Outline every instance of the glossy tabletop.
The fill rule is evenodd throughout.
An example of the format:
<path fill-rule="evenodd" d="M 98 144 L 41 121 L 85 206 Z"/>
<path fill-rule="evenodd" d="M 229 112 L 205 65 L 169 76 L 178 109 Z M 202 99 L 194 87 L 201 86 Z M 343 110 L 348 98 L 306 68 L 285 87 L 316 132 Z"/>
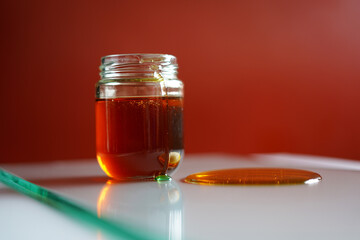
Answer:
<path fill-rule="evenodd" d="M 170 182 L 115 182 L 105 176 L 95 160 L 68 161 L 38 164 L 2 164 L 1 167 L 31 182 L 46 188 L 55 193 L 88 210 L 98 217 L 142 233 L 146 238 L 153 239 L 322 239 L 360 239 L 360 162 L 341 159 L 285 154 L 263 154 L 244 156 L 210 154 L 208 155 L 188 155 Z M 14 191 L 0 183 L 0 228 L 2 239 L 129 239 L 87 223 Z M 195 185 L 186 183 L 182 180 L 190 174 L 202 171 L 231 168 L 248 168 L 251 167 L 274 167 L 304 169 L 319 173 L 324 179 L 318 184 L 251 186 L 217 186 Z"/>

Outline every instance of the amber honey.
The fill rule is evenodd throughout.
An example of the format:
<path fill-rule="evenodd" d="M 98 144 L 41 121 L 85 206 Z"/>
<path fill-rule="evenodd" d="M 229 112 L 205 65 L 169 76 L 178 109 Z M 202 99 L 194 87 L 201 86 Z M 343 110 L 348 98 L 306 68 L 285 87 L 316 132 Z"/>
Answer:
<path fill-rule="evenodd" d="M 294 169 L 272 168 L 245 168 L 243 169 L 230 169 L 216 170 L 196 173 L 190 175 L 186 177 L 185 182 L 194 184 L 209 185 L 225 185 L 229 184 L 238 185 L 268 185 L 291 184 L 310 184 L 317 183 L 322 180 L 322 177 L 318 174 L 314 172 L 304 170 Z"/>
<path fill-rule="evenodd" d="M 117 179 L 138 178 L 152 178 L 158 174 L 170 173 L 178 166 L 183 154 L 183 124 L 182 120 L 183 108 L 183 100 L 179 97 L 123 97 L 125 98 L 105 99 L 96 99 L 96 148 L 98 161 L 103 170 L 110 176 Z"/>

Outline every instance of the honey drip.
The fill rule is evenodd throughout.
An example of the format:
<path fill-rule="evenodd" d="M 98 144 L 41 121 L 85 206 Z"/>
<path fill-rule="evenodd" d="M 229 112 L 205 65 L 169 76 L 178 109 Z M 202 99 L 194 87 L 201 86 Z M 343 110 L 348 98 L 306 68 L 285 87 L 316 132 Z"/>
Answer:
<path fill-rule="evenodd" d="M 292 184 L 311 184 L 320 182 L 322 178 L 319 174 L 310 171 L 293 169 L 271 168 L 250 168 L 246 169 L 228 169 L 208 171 L 192 174 L 186 177 L 185 181 L 186 183 L 206 185 L 225 185 L 229 184 L 234 185 L 269 185 Z"/>

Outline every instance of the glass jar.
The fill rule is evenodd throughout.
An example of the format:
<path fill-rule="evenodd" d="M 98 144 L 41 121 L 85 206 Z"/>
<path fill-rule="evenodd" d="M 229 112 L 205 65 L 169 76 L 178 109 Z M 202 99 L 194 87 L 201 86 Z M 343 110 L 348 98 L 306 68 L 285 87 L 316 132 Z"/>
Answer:
<path fill-rule="evenodd" d="M 182 160 L 184 152 L 183 147 L 183 83 L 177 79 L 177 62 L 175 56 L 164 54 L 120 54 L 104 56 L 101 60 L 100 72 L 101 79 L 96 85 L 96 101 L 95 105 L 96 121 L 96 153 L 99 164 L 104 172 L 109 176 L 116 179 L 148 179 L 167 180 L 179 165 Z"/>

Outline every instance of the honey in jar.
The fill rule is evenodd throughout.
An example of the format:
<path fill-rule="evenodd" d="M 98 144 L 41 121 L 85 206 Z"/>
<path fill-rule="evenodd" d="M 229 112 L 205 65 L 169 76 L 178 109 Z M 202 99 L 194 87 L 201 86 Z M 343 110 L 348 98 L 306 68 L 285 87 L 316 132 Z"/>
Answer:
<path fill-rule="evenodd" d="M 101 79 L 96 86 L 96 101 L 95 105 L 96 121 L 96 150 L 98 162 L 103 170 L 107 175 L 116 179 L 155 179 L 159 176 L 169 176 L 176 170 L 183 158 L 183 83 L 177 79 L 177 65 L 175 56 L 158 54 L 121 54 L 102 57 L 101 74 Z"/>

